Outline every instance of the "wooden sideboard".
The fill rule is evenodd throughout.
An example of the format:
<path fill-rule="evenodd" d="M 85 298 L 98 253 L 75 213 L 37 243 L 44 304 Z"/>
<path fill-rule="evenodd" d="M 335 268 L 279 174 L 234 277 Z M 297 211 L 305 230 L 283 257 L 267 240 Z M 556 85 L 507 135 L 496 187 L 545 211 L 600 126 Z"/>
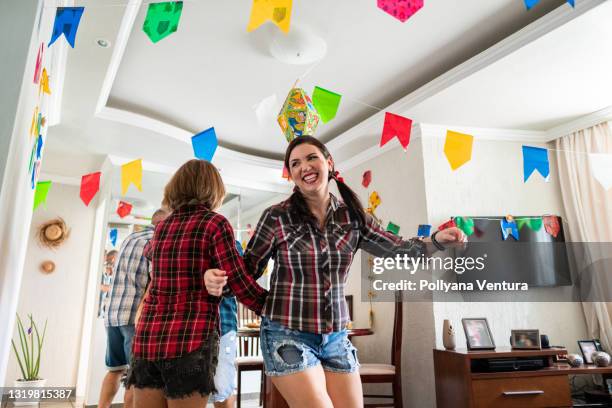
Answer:
<path fill-rule="evenodd" d="M 567 353 L 565 349 L 525 350 L 512 350 L 508 348 L 499 348 L 495 350 L 472 351 L 462 350 L 449 351 L 437 349 L 433 350 L 437 408 L 495 408 L 518 407 L 524 408 L 545 407 L 571 407 L 572 403 L 568 375 L 579 374 L 602 374 L 612 377 L 612 366 L 603 368 L 590 365 L 573 368 L 565 364 L 557 364 L 553 362 L 553 356 Z M 474 363 L 488 359 L 513 358 L 526 357 L 544 358 L 549 366 L 537 370 L 496 372 L 476 372 Z"/>

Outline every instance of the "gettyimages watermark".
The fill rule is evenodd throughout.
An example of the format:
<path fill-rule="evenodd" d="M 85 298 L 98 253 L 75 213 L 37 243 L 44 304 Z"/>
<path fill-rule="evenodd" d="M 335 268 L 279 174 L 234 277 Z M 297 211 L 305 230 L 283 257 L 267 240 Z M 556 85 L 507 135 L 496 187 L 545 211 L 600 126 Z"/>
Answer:
<path fill-rule="evenodd" d="M 401 291 L 404 301 L 533 302 L 612 302 L 612 243 L 516 242 L 505 241 L 489 243 L 469 243 L 465 247 L 439 252 L 432 257 L 423 256 L 411 257 L 406 254 L 398 254 L 387 257 L 377 257 L 363 251 L 361 255 L 361 287 L 362 301 L 394 302 L 396 291 Z"/>

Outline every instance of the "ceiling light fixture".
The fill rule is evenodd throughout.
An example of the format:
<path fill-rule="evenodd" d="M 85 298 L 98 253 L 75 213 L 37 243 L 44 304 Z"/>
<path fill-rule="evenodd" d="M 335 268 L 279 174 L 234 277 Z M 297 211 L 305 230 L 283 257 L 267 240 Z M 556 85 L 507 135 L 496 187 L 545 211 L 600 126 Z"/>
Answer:
<path fill-rule="evenodd" d="M 110 46 L 110 42 L 104 39 L 98 39 L 96 42 L 98 46 L 102 47 L 103 48 L 108 48 Z"/>

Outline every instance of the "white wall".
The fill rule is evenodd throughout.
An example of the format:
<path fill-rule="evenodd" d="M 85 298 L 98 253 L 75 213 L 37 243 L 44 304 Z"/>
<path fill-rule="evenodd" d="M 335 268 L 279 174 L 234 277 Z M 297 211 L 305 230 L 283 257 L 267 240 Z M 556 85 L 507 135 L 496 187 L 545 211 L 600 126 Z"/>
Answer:
<path fill-rule="evenodd" d="M 40 376 L 47 379 L 47 386 L 75 386 L 78 366 L 78 361 L 85 297 L 85 289 L 90 258 L 90 246 L 83 244 L 91 241 L 95 210 L 84 205 L 80 200 L 78 187 L 59 184 L 53 184 L 48 196 L 46 209 L 43 205 L 34 212 L 30 233 L 17 313 L 24 319 L 30 312 L 41 329 L 46 319 L 48 321 L 47 332 L 42 354 Z M 71 230 L 69 238 L 58 248 L 54 250 L 42 247 L 37 240 L 37 228 L 43 223 L 58 216 L 62 217 Z M 9 363 L 5 385 L 12 385 L 13 380 L 21 376 L 15 356 L 12 352 Z M 51 259 L 56 265 L 55 271 L 47 275 L 39 271 L 40 262 Z"/>
<path fill-rule="evenodd" d="M 2 75 L 0 75 L 0 87 L 2 94 L 0 101 L 0 175 L 1 179 L 0 196 L 0 284 L 0 384 L 4 384 L 7 364 L 10 353 L 10 340 L 13 334 L 17 301 L 15 294 L 19 292 L 32 212 L 33 193 L 28 172 L 30 153 L 33 140 L 28 136 L 34 107 L 40 103 L 41 109 L 46 110 L 46 97 L 38 95 L 38 86 L 33 83 L 35 59 L 40 42 L 48 40 L 52 26 L 52 8 L 41 8 L 42 2 L 38 0 L 28 0 L 12 1 L 2 0 L 0 4 L 0 46 L 2 62 Z M 44 57 L 45 65 L 52 61 L 55 49 L 47 50 Z M 52 73 L 51 85 L 53 90 L 55 73 Z"/>
<path fill-rule="evenodd" d="M 443 152 L 445 128 L 423 132 L 423 143 L 429 222 L 436 227 L 453 215 L 487 216 L 511 214 L 530 215 L 556 214 L 563 217 L 564 213 L 554 153 L 549 155 L 551 169 L 548 183 L 538 173 L 534 173 L 525 184 L 523 177 L 522 144 L 537 145 L 533 143 L 507 142 L 478 139 L 477 133 L 473 147 L 472 160 L 455 171 L 451 171 Z M 465 339 L 461 325 L 461 317 L 487 317 L 497 346 L 509 346 L 510 330 L 515 329 L 535 328 L 550 336 L 552 344 L 566 346 L 571 350 L 576 350 L 576 341 L 587 336 L 583 312 L 580 303 L 514 302 L 510 303 L 492 302 L 472 303 L 434 302 L 434 311 L 437 346 L 442 347 L 441 333 L 443 319 L 451 319 L 455 325 L 459 347 L 465 347 Z M 536 289 L 544 296 L 568 290 L 561 287 Z"/>

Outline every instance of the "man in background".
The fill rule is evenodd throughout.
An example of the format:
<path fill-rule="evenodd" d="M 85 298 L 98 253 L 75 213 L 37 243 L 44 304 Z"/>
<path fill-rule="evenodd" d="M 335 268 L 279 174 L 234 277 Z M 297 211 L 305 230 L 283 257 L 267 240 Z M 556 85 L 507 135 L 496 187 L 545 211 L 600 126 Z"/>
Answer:
<path fill-rule="evenodd" d="M 111 287 L 105 315 L 105 323 L 107 334 L 106 364 L 108 371 L 103 381 L 98 406 L 102 408 L 109 408 L 119 388 L 122 376 L 126 374 L 129 364 L 133 338 L 134 337 L 136 312 L 146 291 L 150 278 L 149 274 L 150 264 L 149 260 L 143 256 L 144 247 L 153 237 L 154 227 L 168 215 L 165 210 L 159 209 L 152 216 L 152 225 L 131 234 L 124 240 L 120 248 L 118 260 L 114 269 L 114 277 Z M 133 407 L 133 393 L 131 389 L 126 389 L 124 400 L 124 407 L 129 408 Z"/>
<path fill-rule="evenodd" d="M 98 317 L 103 317 L 105 312 L 106 300 L 111 287 L 112 281 L 112 276 L 114 267 L 118 253 L 118 250 L 112 250 L 105 253 L 104 271 L 101 278 L 101 282 L 99 300 Z"/>

